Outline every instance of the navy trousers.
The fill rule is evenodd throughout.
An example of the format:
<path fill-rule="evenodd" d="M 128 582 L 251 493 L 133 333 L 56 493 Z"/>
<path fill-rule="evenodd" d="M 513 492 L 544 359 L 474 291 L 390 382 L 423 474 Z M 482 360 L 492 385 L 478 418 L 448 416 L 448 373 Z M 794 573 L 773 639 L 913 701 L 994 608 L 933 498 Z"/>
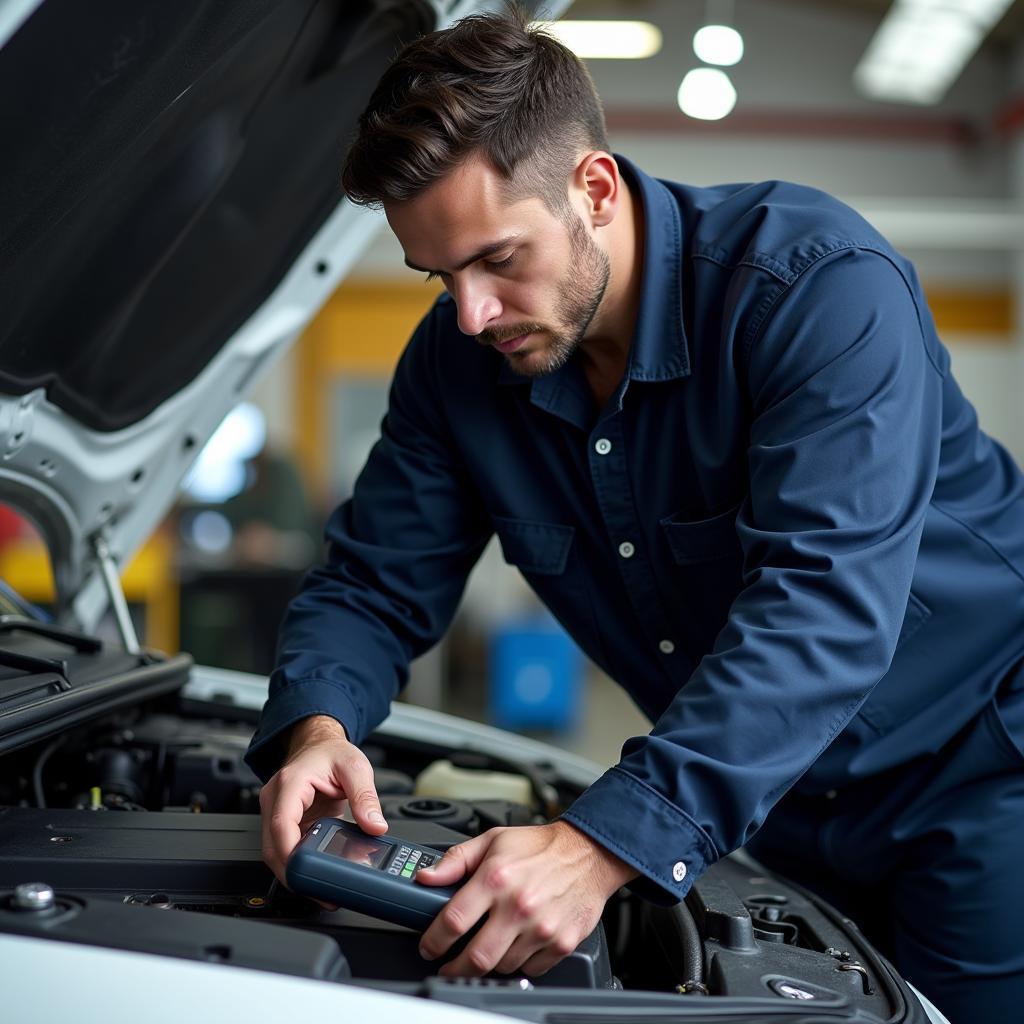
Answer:
<path fill-rule="evenodd" d="M 993 701 L 940 751 L 837 793 L 811 797 L 791 791 L 775 808 L 746 849 L 762 863 L 819 893 L 853 920 L 908 981 L 920 990 L 955 1024 L 1016 1024 L 1024 1018 L 1024 668 L 1018 667 L 1003 683 Z"/>

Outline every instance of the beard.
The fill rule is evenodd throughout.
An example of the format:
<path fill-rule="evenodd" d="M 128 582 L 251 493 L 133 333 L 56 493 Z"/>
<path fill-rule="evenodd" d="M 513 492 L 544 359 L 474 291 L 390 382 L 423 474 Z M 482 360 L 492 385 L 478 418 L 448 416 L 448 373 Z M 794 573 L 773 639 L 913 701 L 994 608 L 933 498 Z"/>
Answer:
<path fill-rule="evenodd" d="M 493 331 L 483 331 L 476 337 L 481 343 L 491 345 L 530 333 L 547 334 L 550 340 L 541 351 L 508 353 L 505 357 L 517 373 L 532 377 L 553 373 L 565 365 L 579 347 L 603 299 L 610 277 L 610 262 L 608 257 L 590 237 L 579 215 L 572 211 L 568 225 L 570 240 L 570 263 L 566 274 L 558 284 L 554 326 L 525 323 Z"/>

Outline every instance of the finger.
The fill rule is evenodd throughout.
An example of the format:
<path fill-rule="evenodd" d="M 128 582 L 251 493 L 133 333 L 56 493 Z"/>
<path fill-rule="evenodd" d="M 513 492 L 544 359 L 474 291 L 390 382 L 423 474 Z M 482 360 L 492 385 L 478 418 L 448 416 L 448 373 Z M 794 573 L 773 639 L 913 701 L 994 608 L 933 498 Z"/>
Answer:
<path fill-rule="evenodd" d="M 439 861 L 429 867 L 420 869 L 416 874 L 416 880 L 429 885 L 451 885 L 475 871 L 483 859 L 499 829 L 492 829 L 479 836 L 451 847 Z"/>
<path fill-rule="evenodd" d="M 358 825 L 366 832 L 376 835 L 384 833 L 388 827 L 382 812 L 379 798 L 376 791 L 372 768 L 365 756 L 357 748 L 352 747 L 350 752 L 337 763 L 336 770 L 344 790 L 348 798 L 353 817 Z"/>
<path fill-rule="evenodd" d="M 261 788 L 259 796 L 261 811 L 261 854 L 265 862 L 271 869 L 276 877 L 280 879 L 278 868 L 279 864 L 274 840 L 271 833 L 271 817 L 273 806 L 277 791 L 276 778 L 272 778 L 268 783 Z"/>
<path fill-rule="evenodd" d="M 269 847 L 264 846 L 264 858 L 279 879 L 284 883 L 284 863 L 301 838 L 300 822 L 306 809 L 312 801 L 314 793 L 312 785 L 308 780 L 294 781 L 285 776 L 283 770 L 277 776 L 276 792 L 272 794 L 269 814 L 264 812 L 264 834 L 269 840 Z"/>
<path fill-rule="evenodd" d="M 528 960 L 543 949 L 547 940 L 524 934 L 520 934 L 493 968 L 497 973 L 506 974 L 521 973 L 524 965 Z"/>
<path fill-rule="evenodd" d="M 436 916 L 421 938 L 419 948 L 421 956 L 428 960 L 442 956 L 456 941 L 472 929 L 494 904 L 497 892 L 494 876 L 497 872 L 485 867 L 481 873 L 471 878 L 449 901 Z M 515 936 L 510 936 L 506 948 Z"/>
<path fill-rule="evenodd" d="M 503 958 L 517 937 L 515 929 L 492 918 L 486 922 L 477 934 L 456 957 L 441 968 L 438 973 L 445 977 L 479 977 L 490 973 Z"/>
<path fill-rule="evenodd" d="M 533 977 L 543 975 L 574 951 L 575 946 L 566 940 L 551 942 L 525 961 L 520 969 L 523 974 Z"/>
<path fill-rule="evenodd" d="M 325 799 L 318 793 L 310 805 L 306 808 L 300 823 L 300 828 L 303 833 L 319 819 L 327 817 L 333 817 L 342 818 L 347 808 L 347 802 L 344 798 L 340 799 Z"/>
<path fill-rule="evenodd" d="M 434 960 L 445 954 L 455 942 L 467 934 L 490 909 L 493 897 L 483 887 L 470 882 L 445 905 L 421 937 L 419 947 L 420 955 L 427 960 Z"/>

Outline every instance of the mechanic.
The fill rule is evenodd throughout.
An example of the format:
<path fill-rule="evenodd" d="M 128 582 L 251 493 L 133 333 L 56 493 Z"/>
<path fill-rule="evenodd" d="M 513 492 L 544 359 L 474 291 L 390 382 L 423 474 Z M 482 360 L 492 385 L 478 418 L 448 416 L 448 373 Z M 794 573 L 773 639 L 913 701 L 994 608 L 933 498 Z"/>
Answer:
<path fill-rule="evenodd" d="M 624 883 L 652 901 L 675 903 L 710 864 L 746 843 L 759 858 L 851 911 L 906 977 L 955 1020 L 1003 1021 L 1024 999 L 1024 889 L 1017 874 L 1024 845 L 1024 486 L 1005 449 L 986 436 L 954 380 L 913 269 L 867 222 L 829 195 L 784 182 L 699 188 L 656 180 L 609 150 L 599 100 L 584 66 L 566 49 L 511 14 L 470 18 L 406 46 L 377 85 L 347 159 L 342 184 L 354 203 L 382 206 L 411 266 L 441 280 L 446 290 L 417 329 L 397 366 L 382 432 L 350 499 L 329 519 L 327 563 L 311 572 L 284 622 L 278 663 L 248 761 L 263 779 L 264 856 L 278 877 L 304 823 L 349 799 L 356 821 L 370 834 L 386 831 L 362 741 L 386 715 L 412 660 L 440 640 L 469 573 L 491 535 L 588 655 L 620 683 L 654 723 L 650 734 L 626 741 L 620 759 L 553 824 L 490 831 L 452 849 L 425 884 L 469 880 L 421 938 L 422 955 L 438 959 L 486 913 L 487 922 L 441 974 L 544 973 L 596 926 L 606 900 Z"/>

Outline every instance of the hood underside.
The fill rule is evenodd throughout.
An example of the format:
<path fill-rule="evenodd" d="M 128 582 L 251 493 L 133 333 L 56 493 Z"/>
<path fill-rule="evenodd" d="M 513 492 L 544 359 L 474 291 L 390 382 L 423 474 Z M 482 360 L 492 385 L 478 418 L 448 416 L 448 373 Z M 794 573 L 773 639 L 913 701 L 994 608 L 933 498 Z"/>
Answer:
<path fill-rule="evenodd" d="M 110 601 L 111 576 L 151 534 L 177 497 L 182 479 L 225 414 L 299 335 L 375 235 L 383 218 L 344 202 L 339 171 L 358 117 L 384 68 L 407 40 L 467 15 L 500 7 L 500 0 L 197 0 L 189 5 L 151 0 L 114 0 L 100 5 L 64 0 L 15 0 L 0 10 L 0 92 L 6 136 L 0 172 L 0 498 L 35 521 L 51 554 L 61 623 L 91 630 Z M 569 4 L 555 0 L 543 9 L 552 18 Z"/>
<path fill-rule="evenodd" d="M 19 98 L 5 118 L 4 188 L 0 191 L 0 390 L 15 396 L 43 387 L 49 400 L 87 427 L 112 432 L 137 422 L 194 379 L 279 282 L 341 199 L 339 172 L 344 149 L 379 74 L 401 43 L 434 27 L 435 11 L 428 3 L 390 0 L 213 0 L 184 4 L 123 0 L 99 5 L 56 1 L 41 5 L 0 53 L 0 95 Z"/>

